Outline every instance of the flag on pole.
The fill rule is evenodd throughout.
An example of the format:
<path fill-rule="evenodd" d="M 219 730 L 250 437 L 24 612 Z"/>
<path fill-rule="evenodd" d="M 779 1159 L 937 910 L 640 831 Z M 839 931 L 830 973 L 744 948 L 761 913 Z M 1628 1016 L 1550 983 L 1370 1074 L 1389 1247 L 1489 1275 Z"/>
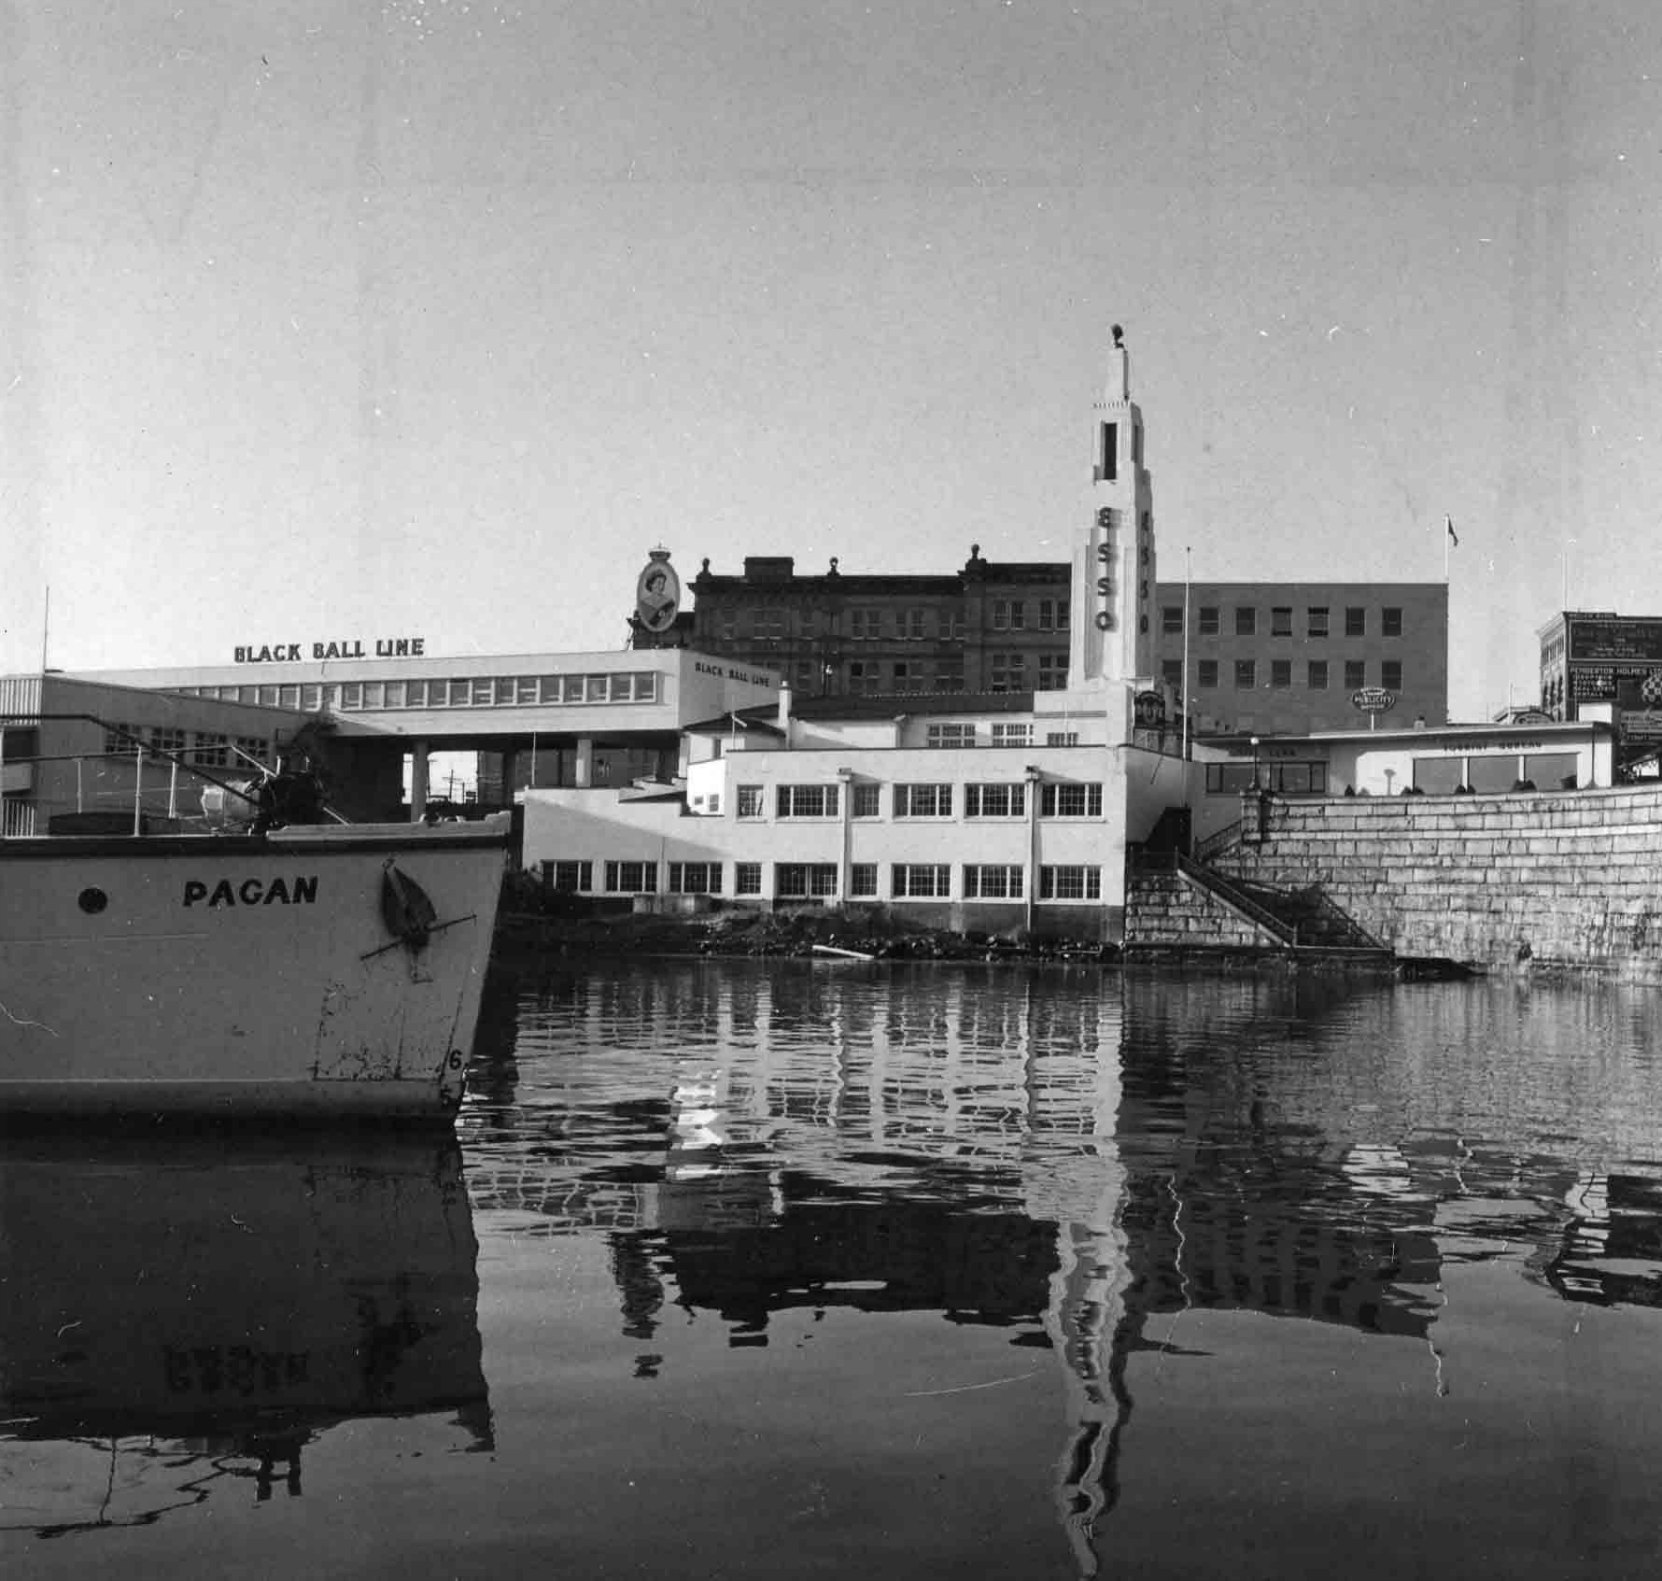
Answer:
<path fill-rule="evenodd" d="M 1450 516 L 1445 515 L 1445 520 L 1447 536 L 1453 546 L 1458 546 L 1459 540 Z"/>

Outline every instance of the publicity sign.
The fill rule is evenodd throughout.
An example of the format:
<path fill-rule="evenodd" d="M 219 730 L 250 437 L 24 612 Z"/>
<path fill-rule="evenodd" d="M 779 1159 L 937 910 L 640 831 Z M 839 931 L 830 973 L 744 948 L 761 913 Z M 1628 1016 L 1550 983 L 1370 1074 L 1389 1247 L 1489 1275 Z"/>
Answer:
<path fill-rule="evenodd" d="M 1353 692 L 1351 699 L 1352 704 L 1357 710 L 1371 714 L 1388 711 L 1394 707 L 1398 699 L 1396 693 L 1381 687 L 1363 687 Z"/>
<path fill-rule="evenodd" d="M 1165 699 L 1161 693 L 1151 690 L 1143 690 L 1134 695 L 1134 722 L 1137 729 L 1155 729 L 1164 727 L 1166 719 Z"/>
<path fill-rule="evenodd" d="M 678 612 L 681 590 L 678 575 L 669 563 L 669 550 L 661 548 L 650 550 L 649 562 L 637 579 L 636 615 L 641 627 L 649 633 L 660 634 L 673 628 Z"/>

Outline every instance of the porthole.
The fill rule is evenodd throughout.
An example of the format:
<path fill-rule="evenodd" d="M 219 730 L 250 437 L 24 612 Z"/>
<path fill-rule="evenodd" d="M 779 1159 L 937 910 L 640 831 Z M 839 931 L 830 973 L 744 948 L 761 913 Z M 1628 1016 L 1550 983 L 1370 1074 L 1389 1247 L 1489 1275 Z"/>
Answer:
<path fill-rule="evenodd" d="M 108 904 L 108 896 L 103 890 L 96 887 L 89 887 L 79 893 L 78 904 L 81 910 L 90 915 L 95 915 L 104 911 Z"/>

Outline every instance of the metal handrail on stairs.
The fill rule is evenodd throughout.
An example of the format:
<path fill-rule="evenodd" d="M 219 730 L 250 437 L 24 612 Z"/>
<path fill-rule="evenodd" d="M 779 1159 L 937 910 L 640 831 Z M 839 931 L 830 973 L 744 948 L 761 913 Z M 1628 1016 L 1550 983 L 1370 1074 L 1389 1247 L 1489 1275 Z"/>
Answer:
<path fill-rule="evenodd" d="M 1173 851 L 1174 867 L 1192 882 L 1240 912 L 1249 920 L 1291 948 L 1299 948 L 1298 924 L 1289 924 L 1214 871 L 1203 867 L 1197 861 Z"/>
<path fill-rule="evenodd" d="M 1199 841 L 1193 846 L 1193 859 L 1199 863 L 1207 863 L 1223 852 L 1240 844 L 1243 826 L 1241 820 L 1237 820 Z"/>

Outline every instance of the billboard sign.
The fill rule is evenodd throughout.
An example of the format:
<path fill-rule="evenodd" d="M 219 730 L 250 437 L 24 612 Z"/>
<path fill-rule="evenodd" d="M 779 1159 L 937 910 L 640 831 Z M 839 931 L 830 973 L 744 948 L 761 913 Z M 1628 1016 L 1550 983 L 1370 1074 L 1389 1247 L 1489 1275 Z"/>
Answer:
<path fill-rule="evenodd" d="M 1389 711 L 1397 704 L 1397 694 L 1382 687 L 1363 687 L 1353 692 L 1351 698 L 1352 706 L 1360 711 L 1373 714 Z"/>
<path fill-rule="evenodd" d="M 677 573 L 669 563 L 669 550 L 658 547 L 650 552 L 649 561 L 637 578 L 636 617 L 641 627 L 649 633 L 660 634 L 672 629 L 679 611 L 681 588 Z"/>

